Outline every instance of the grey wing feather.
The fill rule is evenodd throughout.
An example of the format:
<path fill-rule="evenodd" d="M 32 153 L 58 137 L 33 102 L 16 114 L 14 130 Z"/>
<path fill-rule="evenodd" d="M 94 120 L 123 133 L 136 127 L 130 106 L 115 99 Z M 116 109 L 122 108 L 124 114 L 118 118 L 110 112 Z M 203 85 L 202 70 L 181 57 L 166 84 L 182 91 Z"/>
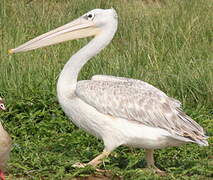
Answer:
<path fill-rule="evenodd" d="M 152 90 L 152 91 L 162 95 L 165 95 L 166 97 L 166 94 L 160 90 L 153 86 L 148 83 L 145 82 L 140 80 L 129 78 L 122 77 L 118 77 L 107 75 L 95 75 L 90 79 L 93 81 L 102 81 L 119 82 L 123 82 L 127 84 L 130 83 L 133 85 L 135 86 L 133 87 L 140 88 L 138 87 L 145 89 L 143 88 L 147 88 L 148 91 Z M 173 99 L 175 98 L 170 98 L 172 99 L 176 102 L 180 103 L 181 104 L 178 100 Z"/>
<path fill-rule="evenodd" d="M 140 80 L 133 79 L 129 78 L 122 77 L 118 77 L 107 75 L 94 75 L 91 79 L 91 80 L 96 81 L 114 81 L 127 82 L 131 82 L 140 84 L 142 86 L 148 86 L 159 93 L 160 94 L 167 95 L 161 91 L 153 86 L 147 83 Z M 181 102 L 173 98 L 169 97 L 167 98 L 170 98 L 171 103 L 175 104 L 173 105 L 179 107 L 181 106 Z"/>
<path fill-rule="evenodd" d="M 183 112 L 180 107 L 180 102 L 174 99 L 169 97 L 164 93 L 158 89 L 151 85 L 142 81 L 133 79 L 124 78 L 109 76 L 104 76 L 96 75 L 95 77 L 93 76 L 92 80 L 80 81 L 78 82 L 76 90 L 76 95 L 84 101 L 98 110 L 99 112 L 117 117 L 122 118 L 153 127 L 158 127 L 166 130 L 173 134 L 178 136 L 185 137 L 202 145 L 206 143 L 203 128 Z"/>
<path fill-rule="evenodd" d="M 98 81 L 129 81 L 134 80 L 136 79 L 132 79 L 123 77 L 118 77 L 107 75 L 94 75 L 91 79 L 91 80 Z"/>

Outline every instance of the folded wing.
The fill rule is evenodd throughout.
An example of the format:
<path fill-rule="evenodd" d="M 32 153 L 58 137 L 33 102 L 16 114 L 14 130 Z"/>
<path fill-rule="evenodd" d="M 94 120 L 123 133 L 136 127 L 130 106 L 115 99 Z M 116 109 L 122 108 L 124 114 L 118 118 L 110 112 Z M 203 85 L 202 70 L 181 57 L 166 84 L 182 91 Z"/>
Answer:
<path fill-rule="evenodd" d="M 201 145 L 207 145 L 206 136 L 204 135 L 204 131 L 202 127 L 183 112 L 180 107 L 181 103 L 179 101 L 169 97 L 164 93 L 158 89 L 151 85 L 145 82 L 138 80 L 119 77 L 108 76 L 102 75 L 93 76 L 91 80 L 79 81 L 77 85 L 76 91 L 76 95 L 81 99 L 98 110 L 101 113 L 109 115 L 145 125 L 147 126 L 165 129 L 166 130 L 179 139 L 186 138 Z"/>

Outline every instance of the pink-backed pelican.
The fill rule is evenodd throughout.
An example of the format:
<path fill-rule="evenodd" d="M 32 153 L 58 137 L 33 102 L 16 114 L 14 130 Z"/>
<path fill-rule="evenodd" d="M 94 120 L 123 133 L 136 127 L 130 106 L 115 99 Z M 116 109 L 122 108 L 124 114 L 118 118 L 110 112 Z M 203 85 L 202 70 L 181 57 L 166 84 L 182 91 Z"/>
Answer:
<path fill-rule="evenodd" d="M 134 79 L 104 75 L 95 75 L 89 80 L 77 81 L 78 75 L 82 67 L 94 56 L 107 46 L 111 41 L 117 29 L 118 19 L 115 9 L 94 9 L 83 15 L 79 18 L 67 24 L 48 32 L 33 39 L 16 48 L 8 50 L 11 53 L 15 53 L 27 51 L 47 46 L 65 41 L 91 36 L 95 36 L 90 42 L 71 57 L 64 67 L 58 80 L 57 87 L 57 94 L 59 102 L 63 110 L 73 123 L 87 132 L 103 140 L 105 148 L 101 154 L 86 164 L 76 162 L 75 166 L 82 167 L 89 165 L 96 166 L 102 162 L 103 158 L 107 156 L 116 148 L 122 145 L 141 148 L 145 148 L 145 155 L 148 167 L 152 168 L 159 173 L 161 171 L 155 166 L 153 154 L 154 150 L 171 146 L 176 146 L 191 142 L 204 146 L 208 146 L 207 138 L 202 127 L 183 112 L 180 106 L 181 104 L 179 101 L 167 96 L 164 92 L 143 81 Z"/>

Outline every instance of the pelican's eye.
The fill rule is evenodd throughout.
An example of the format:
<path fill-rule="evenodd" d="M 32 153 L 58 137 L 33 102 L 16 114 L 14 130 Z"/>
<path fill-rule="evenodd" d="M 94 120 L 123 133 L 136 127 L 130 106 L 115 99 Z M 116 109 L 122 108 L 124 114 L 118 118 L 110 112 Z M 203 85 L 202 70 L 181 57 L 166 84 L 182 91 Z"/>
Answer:
<path fill-rule="evenodd" d="M 87 19 L 89 20 L 93 20 L 95 16 L 95 14 L 90 13 L 86 15 Z"/>

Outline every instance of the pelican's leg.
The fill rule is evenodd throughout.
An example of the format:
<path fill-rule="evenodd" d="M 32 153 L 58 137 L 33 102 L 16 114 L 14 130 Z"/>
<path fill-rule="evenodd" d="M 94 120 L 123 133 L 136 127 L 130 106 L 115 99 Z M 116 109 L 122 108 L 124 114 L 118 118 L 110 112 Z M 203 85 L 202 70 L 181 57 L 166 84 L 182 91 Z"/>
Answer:
<path fill-rule="evenodd" d="M 109 155 L 111 153 L 109 152 L 104 149 L 102 153 L 96 157 L 88 163 L 76 163 L 72 166 L 74 167 L 78 167 L 81 168 L 87 166 L 87 165 L 91 165 L 91 166 L 95 167 L 101 163 L 103 159 Z"/>
<path fill-rule="evenodd" d="M 165 172 L 157 168 L 154 163 L 154 150 L 152 149 L 145 149 L 145 156 L 147 164 L 147 167 L 154 170 L 154 172 L 160 174 L 161 175 L 165 175 Z"/>
<path fill-rule="evenodd" d="M 145 152 L 145 156 L 147 164 L 148 167 L 152 167 L 155 166 L 154 163 L 154 150 L 152 149 L 146 149 Z"/>
<path fill-rule="evenodd" d="M 88 165 L 93 165 L 91 166 L 95 167 L 101 163 L 103 159 L 109 155 L 111 153 L 109 152 L 104 149 L 102 153 L 89 162 Z"/>

